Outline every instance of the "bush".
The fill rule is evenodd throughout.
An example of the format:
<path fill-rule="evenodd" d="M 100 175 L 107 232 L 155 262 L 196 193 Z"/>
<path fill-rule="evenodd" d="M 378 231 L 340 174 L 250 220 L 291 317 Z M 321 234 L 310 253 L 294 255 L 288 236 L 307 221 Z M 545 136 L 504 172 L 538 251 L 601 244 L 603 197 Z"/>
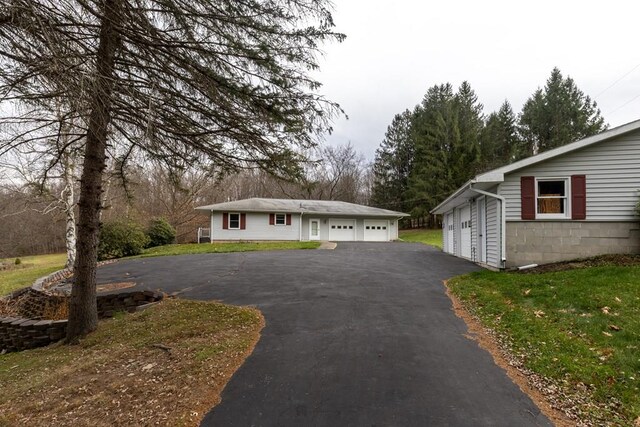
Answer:
<path fill-rule="evenodd" d="M 118 221 L 106 223 L 101 225 L 98 253 L 98 258 L 102 260 L 106 259 L 137 255 L 141 253 L 148 243 L 149 239 L 140 225 L 134 222 Z"/>
<path fill-rule="evenodd" d="M 176 230 L 163 218 L 157 218 L 152 220 L 147 230 L 147 235 L 149 239 L 148 247 L 152 247 L 161 246 L 173 243 L 176 237 Z"/>
<path fill-rule="evenodd" d="M 20 265 L 22 262 L 20 258 L 16 258 L 14 262 L 15 265 Z"/>

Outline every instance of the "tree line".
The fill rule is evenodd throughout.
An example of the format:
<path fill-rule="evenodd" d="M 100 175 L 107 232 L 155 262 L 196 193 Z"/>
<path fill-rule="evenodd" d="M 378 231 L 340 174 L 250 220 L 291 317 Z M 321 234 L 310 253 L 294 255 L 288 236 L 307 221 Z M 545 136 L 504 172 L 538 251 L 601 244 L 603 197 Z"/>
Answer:
<path fill-rule="evenodd" d="M 497 111 L 484 115 L 482 104 L 468 82 L 464 81 L 455 92 L 450 83 L 436 85 L 428 89 L 420 104 L 394 116 L 376 153 L 372 169 L 371 205 L 411 213 L 413 223 L 437 225 L 428 212 L 476 174 L 496 168 L 530 156 L 602 132 L 607 126 L 595 101 L 581 91 L 571 77 L 564 77 L 558 68 L 554 68 L 544 87 L 536 90 L 525 103 L 517 116 L 507 99 Z"/>

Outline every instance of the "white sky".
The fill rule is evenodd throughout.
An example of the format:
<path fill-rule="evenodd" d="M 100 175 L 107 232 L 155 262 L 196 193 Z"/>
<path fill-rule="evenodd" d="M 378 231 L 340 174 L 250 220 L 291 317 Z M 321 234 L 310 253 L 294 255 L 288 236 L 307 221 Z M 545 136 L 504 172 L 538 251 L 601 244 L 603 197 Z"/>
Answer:
<path fill-rule="evenodd" d="M 596 100 L 604 118 L 613 127 L 640 118 L 640 13 L 640 1 L 598 1 L 538 0 L 529 2 L 488 0 L 481 1 L 359 0 L 334 0 L 334 19 L 338 30 L 348 36 L 344 42 L 327 45 L 318 78 L 323 84 L 322 93 L 342 106 L 350 118 L 335 121 L 333 134 L 326 138 L 331 145 L 350 142 L 371 161 L 394 115 L 419 103 L 427 89 L 433 85 L 449 82 L 456 88 L 464 80 L 468 80 L 488 113 L 497 109 L 507 98 L 517 114 L 526 100 L 538 87 L 543 87 L 554 65 L 559 67 L 565 77 L 570 75 L 582 91 Z"/>

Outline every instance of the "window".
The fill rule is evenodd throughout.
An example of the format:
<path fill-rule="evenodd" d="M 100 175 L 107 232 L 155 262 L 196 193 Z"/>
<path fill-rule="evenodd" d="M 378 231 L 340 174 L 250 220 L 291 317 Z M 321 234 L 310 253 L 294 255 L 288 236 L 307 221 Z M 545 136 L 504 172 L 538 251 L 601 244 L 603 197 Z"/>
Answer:
<path fill-rule="evenodd" d="M 537 208 L 536 213 L 538 218 L 567 218 L 569 210 L 567 205 L 568 195 L 568 190 L 567 179 L 538 179 L 536 187 L 536 204 Z"/>
<path fill-rule="evenodd" d="M 228 229 L 240 229 L 240 225 L 241 223 L 240 218 L 240 214 L 238 213 L 229 213 L 229 225 Z"/>
<path fill-rule="evenodd" d="M 275 214 L 275 225 L 286 225 L 286 215 L 284 214 Z"/>

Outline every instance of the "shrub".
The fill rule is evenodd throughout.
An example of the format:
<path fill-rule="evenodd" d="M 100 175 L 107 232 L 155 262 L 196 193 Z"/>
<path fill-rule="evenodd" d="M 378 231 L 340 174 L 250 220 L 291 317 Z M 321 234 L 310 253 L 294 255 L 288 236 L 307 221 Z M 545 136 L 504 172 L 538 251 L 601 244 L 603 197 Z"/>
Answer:
<path fill-rule="evenodd" d="M 105 223 L 101 225 L 98 253 L 98 258 L 102 260 L 106 259 L 137 255 L 141 253 L 148 243 L 149 239 L 140 225 L 134 222 L 126 221 L 116 221 Z"/>
<path fill-rule="evenodd" d="M 148 247 L 152 247 L 161 246 L 173 243 L 176 237 L 176 230 L 163 218 L 157 218 L 152 220 L 147 230 L 147 235 L 149 239 Z"/>
<path fill-rule="evenodd" d="M 14 262 L 15 265 L 20 265 L 22 262 L 20 258 L 16 258 Z"/>

